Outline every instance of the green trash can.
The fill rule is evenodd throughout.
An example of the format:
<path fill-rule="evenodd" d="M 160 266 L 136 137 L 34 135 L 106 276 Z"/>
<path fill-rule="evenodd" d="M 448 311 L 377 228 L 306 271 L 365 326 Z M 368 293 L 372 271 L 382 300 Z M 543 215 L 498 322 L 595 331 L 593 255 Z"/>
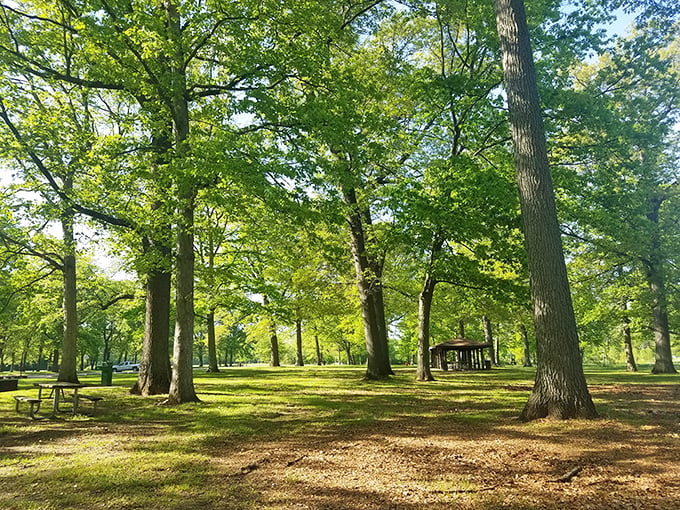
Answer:
<path fill-rule="evenodd" d="M 112 367 L 112 362 L 103 362 L 101 368 L 101 386 L 112 386 L 112 376 L 113 372 Z"/>

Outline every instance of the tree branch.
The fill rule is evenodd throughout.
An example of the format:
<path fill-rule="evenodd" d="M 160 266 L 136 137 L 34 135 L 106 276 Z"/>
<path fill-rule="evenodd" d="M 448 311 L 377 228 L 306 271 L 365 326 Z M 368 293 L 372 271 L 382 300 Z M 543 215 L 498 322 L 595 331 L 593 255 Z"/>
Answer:
<path fill-rule="evenodd" d="M 128 228 L 132 228 L 133 224 L 129 221 L 125 219 L 116 217 L 97 211 L 88 208 L 75 203 L 61 188 L 50 171 L 36 153 L 32 150 L 10 118 L 5 106 L 2 96 L 0 96 L 0 117 L 5 123 L 17 142 L 24 148 L 33 163 L 39 171 L 47 180 L 50 186 L 59 197 L 66 202 L 77 211 L 90 217 L 109 224 Z"/>

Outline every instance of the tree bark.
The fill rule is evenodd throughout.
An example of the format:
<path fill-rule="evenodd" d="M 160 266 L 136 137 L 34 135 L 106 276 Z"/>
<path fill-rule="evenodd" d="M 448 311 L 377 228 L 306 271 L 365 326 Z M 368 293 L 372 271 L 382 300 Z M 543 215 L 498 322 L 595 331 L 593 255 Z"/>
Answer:
<path fill-rule="evenodd" d="M 63 261 L 63 315 L 64 319 L 62 349 L 62 359 L 57 380 L 61 382 L 78 383 L 77 368 L 77 332 L 78 328 L 77 307 L 76 247 L 74 232 L 74 210 L 63 201 L 62 222 L 64 256 Z M 63 189 L 67 196 L 72 191 L 73 185 L 72 175 L 64 178 Z"/>
<path fill-rule="evenodd" d="M 270 314 L 269 322 L 270 342 L 270 366 L 275 367 L 280 367 L 280 361 L 279 348 L 276 323 L 274 319 L 273 314 Z M 266 309 L 269 303 L 269 298 L 265 295 L 263 298 L 263 304 Z"/>
<path fill-rule="evenodd" d="M 500 37 L 505 86 L 508 101 L 525 242 L 530 278 L 534 321 L 536 330 L 538 366 L 534 388 L 520 417 L 523 421 L 550 416 L 559 419 L 578 418 L 593 418 L 597 416 L 583 373 L 576 326 L 564 259 L 548 161 L 543 122 L 523 0 L 494 0 L 498 33 Z"/>
<path fill-rule="evenodd" d="M 145 323 L 142 354 L 138 378 L 130 393 L 146 396 L 169 393 L 171 379 L 170 346 L 170 320 L 172 277 L 171 269 L 172 249 L 168 234 L 172 227 L 163 219 L 160 227 L 152 222 L 148 236 L 143 238 L 144 256 L 150 266 L 144 275 L 146 296 Z M 167 165 L 172 158 L 172 124 L 161 112 L 154 111 L 159 126 L 151 138 L 151 147 L 155 154 L 155 160 L 151 166 L 152 182 L 154 198 L 151 203 L 152 217 L 166 206 L 161 198 L 166 191 L 159 182 L 161 175 L 161 167 Z"/>
<path fill-rule="evenodd" d="M 632 342 L 632 337 L 630 327 L 630 319 L 626 317 L 624 320 L 623 334 L 624 340 L 624 350 L 625 354 L 627 371 L 630 372 L 636 372 L 638 371 L 634 356 Z"/>
<path fill-rule="evenodd" d="M 316 354 L 317 360 L 317 365 L 322 366 L 323 364 L 323 359 L 321 351 L 318 333 L 315 333 L 314 337 L 315 341 Z"/>
<path fill-rule="evenodd" d="M 439 255 L 443 244 L 443 239 L 435 233 L 430 251 L 430 256 L 423 286 L 419 296 L 418 321 L 418 343 L 417 362 L 416 381 L 431 381 L 435 380 L 431 372 L 430 365 L 430 325 L 431 309 L 435 287 L 437 282 L 433 277 L 433 266 Z"/>
<path fill-rule="evenodd" d="M 146 299 L 145 322 L 142 353 L 138 378 L 130 393 L 146 396 L 169 393 L 171 370 L 169 351 L 170 317 L 171 283 L 172 274 L 167 270 L 160 269 L 150 271 L 146 276 Z M 161 248 L 160 252 L 166 257 L 170 256 L 169 250 Z M 155 252 L 161 247 L 156 246 L 150 249 Z"/>
<path fill-rule="evenodd" d="M 499 339 L 497 335 L 494 339 L 495 344 L 494 351 L 495 356 L 494 360 L 494 364 L 498 366 L 500 365 L 500 348 Z"/>
<path fill-rule="evenodd" d="M 673 364 L 672 357 L 668 317 L 666 291 L 663 276 L 657 267 L 648 266 L 646 275 L 653 302 L 652 307 L 654 336 L 655 340 L 655 364 L 652 370 L 653 374 L 672 374 L 677 372 Z"/>
<path fill-rule="evenodd" d="M 206 324 L 208 335 L 208 372 L 215 373 L 219 372 L 217 356 L 215 326 L 215 309 L 213 308 L 208 313 L 206 320 Z"/>
<path fill-rule="evenodd" d="M 526 328 L 524 324 L 519 325 L 523 343 L 523 367 L 532 367 L 530 348 L 528 333 Z"/>
<path fill-rule="evenodd" d="M 347 220 L 350 226 L 351 242 L 351 247 L 356 273 L 368 357 L 365 378 L 370 380 L 386 378 L 394 374 L 390 366 L 387 332 L 384 310 L 382 279 L 382 261 L 367 253 L 367 240 L 364 225 L 370 225 L 370 214 L 359 206 L 354 188 L 348 188 L 343 191 L 348 210 Z"/>
<path fill-rule="evenodd" d="M 178 217 L 176 240 L 176 314 L 172 377 L 169 391 L 168 402 L 172 404 L 198 401 L 193 382 L 194 290 L 194 247 L 193 238 L 195 190 L 191 175 L 180 175 L 177 179 Z M 172 80 L 171 84 L 176 158 L 177 162 L 185 161 L 189 154 L 189 112 L 186 94 L 186 80 L 180 18 L 176 1 L 168 1 L 166 5 L 168 20 L 168 28 L 169 38 L 175 52 L 170 73 Z"/>
<path fill-rule="evenodd" d="M 663 263 L 663 256 L 661 252 L 661 243 L 658 231 L 659 212 L 664 198 L 657 198 L 651 200 L 651 209 L 646 217 L 652 222 L 654 229 L 651 241 L 649 259 L 643 261 L 647 282 L 652 298 L 652 306 L 653 326 L 655 341 L 655 364 L 652 370 L 653 374 L 672 374 L 677 372 L 673 364 L 671 348 L 667 303 L 667 295 L 665 285 L 665 279 Z"/>
<path fill-rule="evenodd" d="M 497 365 L 496 359 L 495 348 L 495 343 L 492 330 L 492 325 L 490 320 L 488 316 L 484 315 L 482 318 L 485 341 L 491 345 L 488 349 L 488 354 L 491 364 Z"/>
<path fill-rule="evenodd" d="M 427 275 L 423 288 L 419 296 L 418 323 L 418 343 L 417 362 L 416 381 L 431 381 L 435 380 L 430 369 L 430 315 L 436 281 L 435 281 Z"/>
<path fill-rule="evenodd" d="M 304 366 L 303 352 L 302 347 L 302 320 L 298 318 L 296 321 L 296 366 L 300 367 Z"/>

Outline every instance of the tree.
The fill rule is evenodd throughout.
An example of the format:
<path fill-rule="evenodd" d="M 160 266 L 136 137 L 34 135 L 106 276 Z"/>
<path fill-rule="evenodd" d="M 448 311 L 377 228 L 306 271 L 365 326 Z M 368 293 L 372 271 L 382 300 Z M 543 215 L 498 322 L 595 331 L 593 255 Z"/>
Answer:
<path fill-rule="evenodd" d="M 644 290 L 629 280 L 629 289 L 622 288 L 619 281 L 612 281 L 609 292 L 618 299 L 610 304 L 614 314 L 619 317 L 619 325 L 627 319 L 620 311 L 632 300 L 648 303 L 647 323 L 655 335 L 655 373 L 675 373 L 671 352 L 667 287 L 676 247 L 674 231 L 679 204 L 675 124 L 680 115 L 677 93 L 678 70 L 673 57 L 674 40 L 658 34 L 654 25 L 640 26 L 630 37 L 621 40 L 594 64 L 581 66 L 576 72 L 579 88 L 571 93 L 562 106 L 564 119 L 556 152 L 567 164 L 561 172 L 565 209 L 568 214 L 566 231 L 583 246 L 581 252 L 606 261 L 607 271 L 639 277 L 648 287 Z M 577 124 L 565 121 L 585 107 L 589 113 Z M 567 155 L 562 147 L 574 147 Z"/>
<path fill-rule="evenodd" d="M 91 118 L 88 111 L 90 99 L 86 94 L 69 96 L 65 88 L 54 88 L 34 83 L 30 76 L 14 75 L 4 85 L 5 97 L 15 98 L 14 106 L 20 111 L 18 115 L 9 111 L 5 101 L 0 97 L 0 113 L 8 138 L 12 140 L 11 149 L 3 155 L 16 159 L 26 181 L 34 183 L 46 206 L 41 209 L 43 214 L 47 213 L 46 221 L 59 220 L 62 232 L 62 246 L 57 256 L 30 247 L 31 242 L 3 234 L 3 238 L 48 261 L 60 270 L 63 276 L 63 329 L 62 356 L 58 377 L 59 381 L 77 383 L 77 334 L 78 326 L 76 288 L 76 241 L 74 232 L 76 212 L 71 202 L 78 174 L 83 174 L 83 165 L 92 144 Z M 28 97 L 18 90 L 22 85 L 32 92 Z"/>
<path fill-rule="evenodd" d="M 494 0 L 498 33 L 500 37 L 505 89 L 507 93 L 528 265 L 538 349 L 536 381 L 528 401 L 520 416 L 525 421 L 549 416 L 560 419 L 575 418 L 595 418 L 597 414 L 588 390 L 582 367 L 575 320 L 564 259 L 549 167 L 543 122 L 523 0 Z"/>

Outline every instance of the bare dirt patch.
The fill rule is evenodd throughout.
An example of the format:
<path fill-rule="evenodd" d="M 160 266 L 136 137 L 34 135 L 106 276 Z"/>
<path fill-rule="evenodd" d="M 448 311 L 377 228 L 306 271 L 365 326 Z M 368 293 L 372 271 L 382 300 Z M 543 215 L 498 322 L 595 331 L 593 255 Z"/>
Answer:
<path fill-rule="evenodd" d="M 275 509 L 301 508 L 312 509 L 449 509 L 498 508 L 667 509 L 680 508 L 680 390 L 676 385 L 650 386 L 600 386 L 591 388 L 593 396 L 607 399 L 614 414 L 626 403 L 626 412 L 640 419 L 636 424 L 604 418 L 595 421 L 543 422 L 523 424 L 511 419 L 493 423 L 462 423 L 456 420 L 386 420 L 362 427 L 340 438 L 312 432 L 301 439 L 284 442 L 269 442 L 265 439 L 213 459 L 224 475 L 216 483 L 240 483 L 258 494 L 256 506 Z"/>

